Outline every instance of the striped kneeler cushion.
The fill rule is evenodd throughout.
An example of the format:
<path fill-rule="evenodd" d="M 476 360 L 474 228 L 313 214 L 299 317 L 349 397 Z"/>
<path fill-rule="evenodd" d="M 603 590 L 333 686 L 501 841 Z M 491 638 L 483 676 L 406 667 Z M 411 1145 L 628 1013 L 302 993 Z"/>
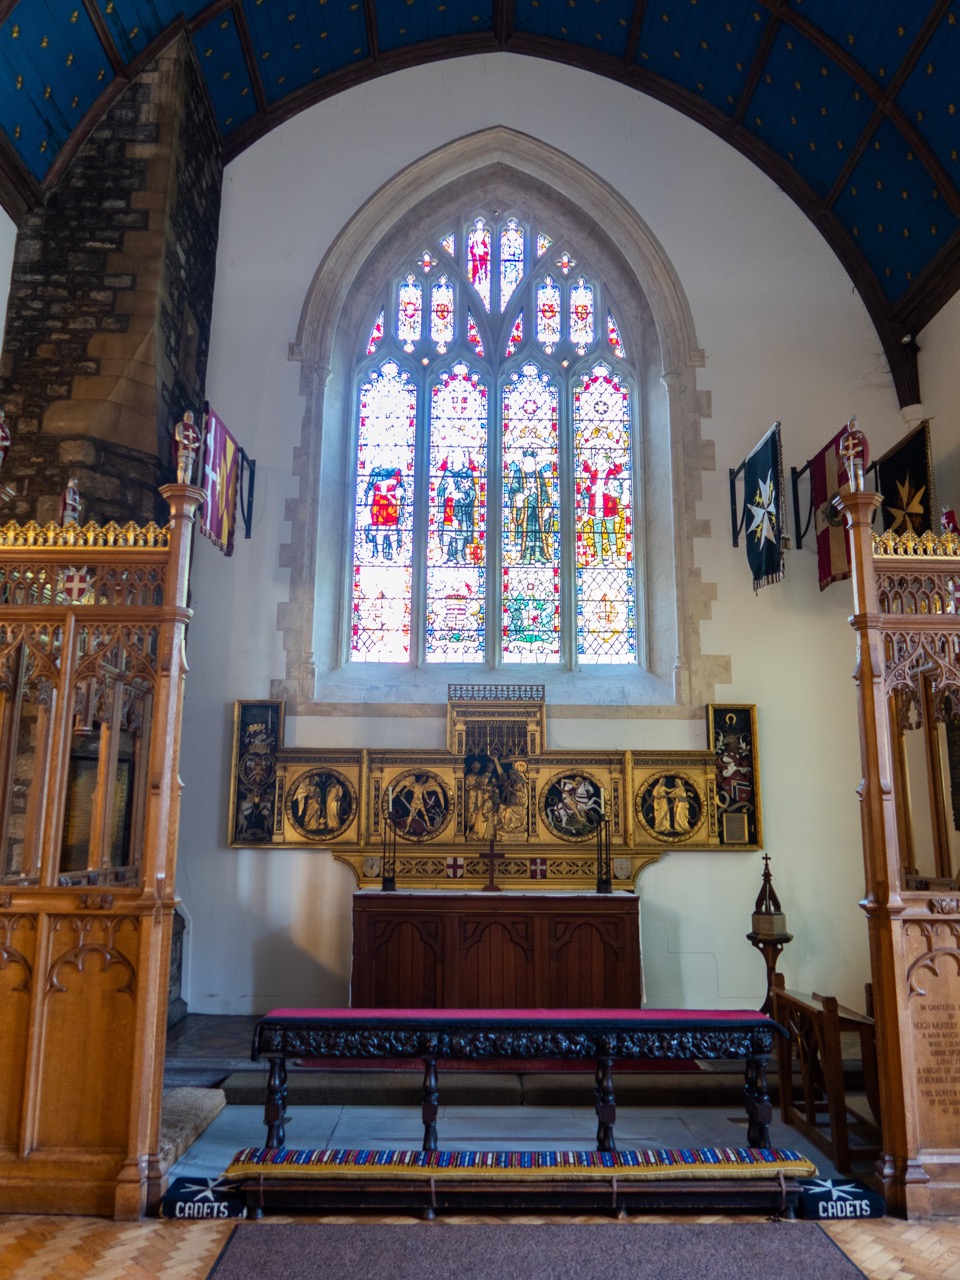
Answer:
<path fill-rule="evenodd" d="M 347 1179 L 352 1177 L 450 1180 L 491 1176 L 503 1179 L 583 1179 L 615 1177 L 619 1180 L 740 1178 L 815 1177 L 817 1167 L 797 1152 L 789 1149 L 739 1148 L 641 1149 L 604 1152 L 592 1150 L 556 1151 L 425 1151 L 408 1149 L 378 1150 L 265 1148 L 250 1147 L 237 1152 L 223 1176 L 227 1179 Z"/>

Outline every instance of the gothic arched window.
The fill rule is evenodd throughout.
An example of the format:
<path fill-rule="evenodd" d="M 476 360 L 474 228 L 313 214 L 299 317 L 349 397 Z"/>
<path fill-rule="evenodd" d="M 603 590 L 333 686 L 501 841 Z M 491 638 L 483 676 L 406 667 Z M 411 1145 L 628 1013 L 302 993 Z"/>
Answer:
<path fill-rule="evenodd" d="M 621 337 L 614 294 L 588 264 L 586 247 L 567 242 L 521 214 L 472 213 L 457 225 L 448 225 L 402 267 L 377 304 L 357 367 L 354 416 L 356 455 L 348 658 L 354 662 L 618 665 L 638 663 L 636 555 L 637 377 Z"/>

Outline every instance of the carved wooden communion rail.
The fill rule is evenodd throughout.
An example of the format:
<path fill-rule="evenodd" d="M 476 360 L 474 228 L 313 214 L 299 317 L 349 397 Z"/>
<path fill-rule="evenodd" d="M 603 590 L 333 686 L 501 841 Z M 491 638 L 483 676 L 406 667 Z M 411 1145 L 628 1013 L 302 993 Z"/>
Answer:
<path fill-rule="evenodd" d="M 850 1173 L 852 1157 L 862 1161 L 877 1157 L 880 1146 L 862 1144 L 853 1149 L 850 1141 L 851 1115 L 853 1126 L 862 1127 L 862 1118 L 848 1109 L 842 1057 L 842 1033 L 855 1033 L 859 1036 L 864 1092 L 877 1125 L 880 1115 L 874 1019 L 839 1005 L 834 996 L 805 995 L 785 989 L 783 975 L 776 974 L 773 987 L 773 1017 L 786 1029 L 788 1037 L 777 1042 L 779 1092 L 781 1116 L 825 1152 L 839 1172 Z M 800 1098 L 796 1101 L 794 1067 L 799 1069 Z M 871 1138 L 874 1143 L 878 1135 L 874 1129 Z"/>
<path fill-rule="evenodd" d="M 677 1010 L 505 1010 L 355 1009 L 276 1009 L 260 1020 L 255 1029 L 252 1056 L 255 1062 L 266 1056 L 270 1063 L 264 1115 L 268 1147 L 281 1147 L 285 1139 L 287 1076 L 287 1058 L 318 1058 L 421 1059 L 424 1064 L 422 1107 L 425 1152 L 436 1150 L 439 1097 L 438 1061 L 446 1060 L 551 1059 L 594 1061 L 598 1151 L 615 1151 L 614 1128 L 616 1113 L 612 1064 L 618 1059 L 692 1060 L 739 1059 L 745 1061 L 745 1103 L 748 1119 L 748 1142 L 751 1147 L 768 1147 L 772 1112 L 767 1083 L 767 1061 L 783 1028 L 764 1015 L 749 1011 Z"/>

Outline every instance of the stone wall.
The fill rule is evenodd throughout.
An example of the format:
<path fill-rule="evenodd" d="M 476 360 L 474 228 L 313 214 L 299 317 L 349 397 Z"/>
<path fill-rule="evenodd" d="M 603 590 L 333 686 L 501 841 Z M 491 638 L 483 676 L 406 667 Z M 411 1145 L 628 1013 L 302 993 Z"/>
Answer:
<path fill-rule="evenodd" d="M 0 517 L 56 519 L 62 490 L 70 476 L 76 477 L 83 502 L 82 519 L 152 519 L 159 515 L 155 488 L 172 475 L 169 441 L 173 424 L 186 408 L 201 409 L 213 298 L 222 173 L 219 135 L 189 40 L 181 35 L 126 88 L 94 128 L 41 206 L 26 215 L 18 231 L 0 373 L 0 400 L 14 439 L 2 476 L 17 496 L 0 512 Z"/>

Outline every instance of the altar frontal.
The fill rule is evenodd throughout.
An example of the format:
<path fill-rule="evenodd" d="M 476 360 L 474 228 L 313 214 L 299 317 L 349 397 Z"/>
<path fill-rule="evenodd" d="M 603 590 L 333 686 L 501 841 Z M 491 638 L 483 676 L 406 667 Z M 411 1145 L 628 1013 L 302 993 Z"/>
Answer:
<path fill-rule="evenodd" d="M 351 865 L 360 887 L 374 887 L 388 877 L 409 888 L 583 889 L 602 884 L 608 889 L 632 889 L 639 872 L 669 849 L 757 849 L 762 842 L 755 708 L 749 705 L 708 705 L 704 749 L 664 751 L 546 751 L 546 713 L 543 685 L 450 685 L 445 750 L 289 748 L 284 745 L 284 707 L 281 701 L 238 701 L 235 713 L 229 840 L 231 847 L 317 848 Z"/>

